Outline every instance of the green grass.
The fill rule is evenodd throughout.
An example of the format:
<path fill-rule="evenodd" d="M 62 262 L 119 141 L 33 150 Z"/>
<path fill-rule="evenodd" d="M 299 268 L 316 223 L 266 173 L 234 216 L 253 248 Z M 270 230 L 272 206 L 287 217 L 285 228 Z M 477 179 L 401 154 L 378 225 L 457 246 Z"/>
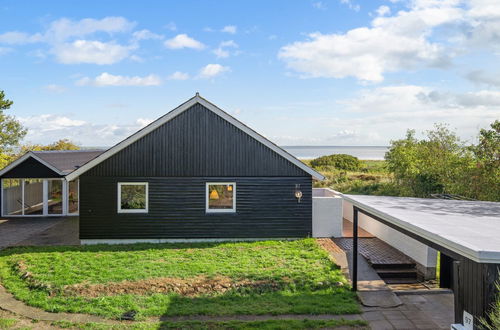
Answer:
<path fill-rule="evenodd" d="M 124 329 L 141 330 L 166 329 L 209 329 L 213 330 L 222 329 L 239 329 L 243 330 L 250 329 L 271 329 L 275 330 L 284 329 L 316 329 L 333 328 L 342 326 L 357 327 L 366 327 L 368 322 L 356 320 L 270 320 L 266 321 L 236 321 L 214 322 L 185 321 L 179 322 L 162 322 L 154 323 L 138 322 L 133 324 L 115 325 L 111 325 L 99 323 L 92 323 L 80 324 L 69 322 L 53 322 L 52 325 L 64 328 L 74 328 L 86 330 L 120 330 Z"/>
<path fill-rule="evenodd" d="M 319 248 L 313 238 L 294 241 L 280 241 L 224 243 L 104 245 L 73 247 L 45 247 L 13 248 L 0 251 L 0 279 L 3 285 L 19 299 L 30 305 L 52 312 L 76 312 L 100 315 L 111 318 L 117 318 L 127 311 L 137 311 L 137 320 L 149 316 L 172 315 L 192 315 L 279 314 L 291 313 L 298 314 L 333 314 L 360 313 L 359 306 L 339 268 L 328 259 L 326 252 Z M 207 277 L 226 276 L 233 280 L 272 281 L 279 284 L 278 289 L 247 288 L 219 293 L 190 296 L 171 293 L 127 294 L 103 296 L 94 298 L 67 294 L 64 289 L 67 285 L 82 284 L 103 284 L 125 280 L 138 281 L 151 278 L 170 277 L 188 279 L 201 275 Z M 27 271 L 29 275 L 27 280 L 22 276 Z M 25 269 L 19 270 L 19 262 Z"/>
<path fill-rule="evenodd" d="M 314 187 L 328 187 L 346 194 L 380 195 L 393 196 L 400 196 L 403 194 L 400 188 L 394 182 L 391 175 L 386 168 L 386 162 L 382 160 L 361 160 L 362 166 L 359 171 L 350 171 L 340 170 L 330 166 L 321 166 L 323 167 L 314 168 L 325 176 L 325 181 L 314 181 Z M 306 165 L 310 162 L 305 160 Z"/>
<path fill-rule="evenodd" d="M 13 327 L 17 322 L 17 320 L 16 319 L 12 319 L 0 318 L 0 329 L 9 329 Z"/>

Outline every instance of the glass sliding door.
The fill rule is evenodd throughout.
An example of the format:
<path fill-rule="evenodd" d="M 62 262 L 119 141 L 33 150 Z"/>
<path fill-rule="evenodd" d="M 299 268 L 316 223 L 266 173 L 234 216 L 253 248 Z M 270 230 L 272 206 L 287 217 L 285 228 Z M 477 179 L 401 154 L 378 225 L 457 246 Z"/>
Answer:
<path fill-rule="evenodd" d="M 2 179 L 3 184 L 2 199 L 3 205 L 2 209 L 4 215 L 22 215 L 23 208 L 23 204 L 22 185 L 22 179 Z"/>
<path fill-rule="evenodd" d="M 74 215 L 78 214 L 79 208 L 79 185 L 77 180 L 67 183 L 65 180 L 57 179 L 22 178 L 24 179 L 1 179 L 1 196 L 2 210 L 1 214 L 4 216 L 44 216 L 65 215 L 70 214 Z"/>
<path fill-rule="evenodd" d="M 68 213 L 71 214 L 77 214 L 79 211 L 79 183 L 78 179 L 73 181 L 68 182 Z"/>
<path fill-rule="evenodd" d="M 43 208 L 44 204 L 43 197 L 43 179 L 24 179 L 24 215 L 28 216 L 33 215 L 43 215 Z"/>
<path fill-rule="evenodd" d="M 59 215 L 63 214 L 63 180 L 47 180 L 47 210 L 48 215 Z"/>

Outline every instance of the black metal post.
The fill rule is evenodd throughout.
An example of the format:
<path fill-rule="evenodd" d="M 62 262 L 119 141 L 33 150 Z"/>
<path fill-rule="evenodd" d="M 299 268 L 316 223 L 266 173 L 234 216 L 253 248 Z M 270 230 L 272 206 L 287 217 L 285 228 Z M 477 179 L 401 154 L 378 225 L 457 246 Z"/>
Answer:
<path fill-rule="evenodd" d="M 441 252 L 440 253 L 440 288 L 444 288 L 453 289 L 453 259 L 445 254 Z"/>
<path fill-rule="evenodd" d="M 358 268 L 358 211 L 357 207 L 353 206 L 353 236 L 352 259 L 352 289 L 353 291 L 357 291 Z"/>

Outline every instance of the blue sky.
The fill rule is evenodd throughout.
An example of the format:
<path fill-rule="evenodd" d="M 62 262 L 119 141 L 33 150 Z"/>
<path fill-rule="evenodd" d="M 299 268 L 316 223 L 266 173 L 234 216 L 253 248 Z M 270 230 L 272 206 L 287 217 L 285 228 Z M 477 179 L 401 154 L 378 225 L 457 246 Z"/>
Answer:
<path fill-rule="evenodd" d="M 108 146 L 117 142 L 191 97 L 197 92 L 280 145 L 387 145 L 390 140 L 402 137 L 409 127 L 421 132 L 430 129 L 435 122 L 449 123 L 464 139 L 472 140 L 479 130 L 500 117 L 500 69 L 498 64 L 500 47 L 500 2 L 493 0 L 449 0 L 381 1 L 325 0 L 321 1 L 91 1 L 78 2 L 50 1 L 0 1 L 0 86 L 15 103 L 8 113 L 17 116 L 30 130 L 25 142 L 48 143 L 61 138 L 69 138 L 85 146 Z"/>

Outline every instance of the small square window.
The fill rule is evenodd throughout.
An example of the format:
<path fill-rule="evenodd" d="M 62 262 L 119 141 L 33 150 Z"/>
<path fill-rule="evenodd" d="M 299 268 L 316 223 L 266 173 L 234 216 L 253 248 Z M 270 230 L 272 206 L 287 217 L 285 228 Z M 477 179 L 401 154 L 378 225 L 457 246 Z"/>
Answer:
<path fill-rule="evenodd" d="M 140 182 L 118 182 L 118 213 L 148 213 L 148 183 Z"/>
<path fill-rule="evenodd" d="M 226 183 L 228 182 L 213 182 L 209 183 L 206 183 L 206 213 L 229 212 L 236 212 L 236 184 L 233 182 Z"/>

